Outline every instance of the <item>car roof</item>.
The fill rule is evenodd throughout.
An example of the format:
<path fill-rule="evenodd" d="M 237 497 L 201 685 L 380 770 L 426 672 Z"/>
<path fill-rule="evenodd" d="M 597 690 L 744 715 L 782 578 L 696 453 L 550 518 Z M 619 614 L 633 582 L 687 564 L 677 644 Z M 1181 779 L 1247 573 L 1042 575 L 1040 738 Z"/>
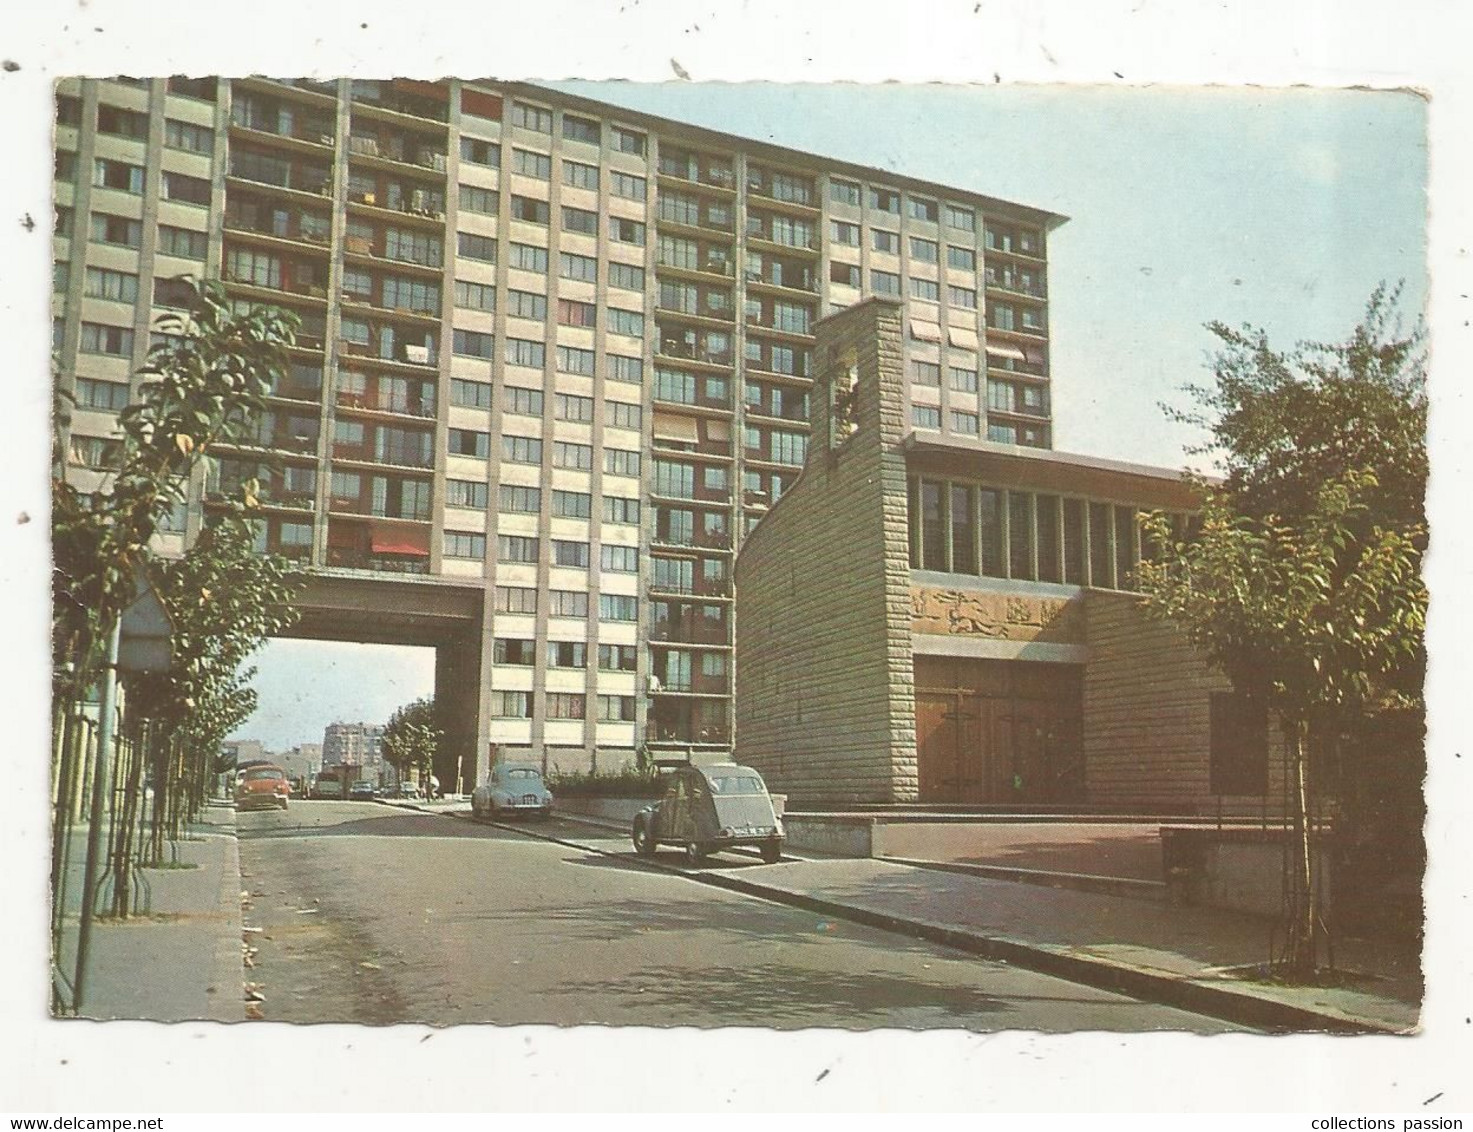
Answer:
<path fill-rule="evenodd" d="M 533 770 L 539 774 L 543 773 L 540 764 L 532 762 L 499 762 L 492 768 L 493 772 L 504 770 Z"/>
<path fill-rule="evenodd" d="M 686 769 L 691 772 L 698 773 L 707 778 L 743 773 L 752 775 L 760 779 L 761 774 L 752 768 L 733 763 L 717 763 L 711 764 L 692 765 Z"/>

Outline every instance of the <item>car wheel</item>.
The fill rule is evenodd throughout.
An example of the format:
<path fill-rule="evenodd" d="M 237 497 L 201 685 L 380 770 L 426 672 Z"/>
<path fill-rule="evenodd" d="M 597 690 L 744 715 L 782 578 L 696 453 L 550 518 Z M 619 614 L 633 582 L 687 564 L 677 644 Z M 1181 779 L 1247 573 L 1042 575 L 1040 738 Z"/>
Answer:
<path fill-rule="evenodd" d="M 636 822 L 633 828 L 632 837 L 634 848 L 639 855 L 650 856 L 655 853 L 655 845 L 648 826 L 647 822 Z"/>
<path fill-rule="evenodd" d="M 705 861 L 708 851 L 707 847 L 697 842 L 688 842 L 685 848 L 686 862 L 693 867 L 698 866 Z"/>
<path fill-rule="evenodd" d="M 280 801 L 280 808 L 284 811 L 288 809 L 288 803 L 287 799 L 283 798 Z"/>
<path fill-rule="evenodd" d="M 782 843 L 778 840 L 774 839 L 765 842 L 760 846 L 761 858 L 765 864 L 774 864 L 780 862 Z"/>

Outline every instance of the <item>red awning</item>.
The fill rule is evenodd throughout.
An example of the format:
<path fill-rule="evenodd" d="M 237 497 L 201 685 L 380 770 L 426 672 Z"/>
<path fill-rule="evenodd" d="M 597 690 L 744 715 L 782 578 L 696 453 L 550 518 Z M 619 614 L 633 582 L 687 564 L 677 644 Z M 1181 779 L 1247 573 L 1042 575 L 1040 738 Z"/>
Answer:
<path fill-rule="evenodd" d="M 410 555 L 422 557 L 428 557 L 429 552 L 427 547 L 416 545 L 391 536 L 383 536 L 375 535 L 371 541 L 371 549 L 374 554 L 389 554 Z"/>

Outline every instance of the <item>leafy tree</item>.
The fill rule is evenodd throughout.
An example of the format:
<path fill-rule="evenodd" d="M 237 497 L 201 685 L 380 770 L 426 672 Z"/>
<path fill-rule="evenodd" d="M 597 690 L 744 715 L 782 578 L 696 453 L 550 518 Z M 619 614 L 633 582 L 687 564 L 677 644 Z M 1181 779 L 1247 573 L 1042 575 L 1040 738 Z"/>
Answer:
<path fill-rule="evenodd" d="M 1390 333 L 1396 296 L 1378 288 L 1361 323 L 1343 345 L 1304 345 L 1290 353 L 1274 352 L 1261 331 L 1211 327 L 1225 346 L 1216 359 L 1214 385 L 1190 387 L 1200 410 L 1174 415 L 1210 427 L 1212 444 L 1228 474 L 1221 484 L 1202 484 L 1201 531 L 1191 540 L 1174 542 L 1168 522 L 1160 514 L 1145 518 L 1145 534 L 1159 553 L 1139 569 L 1148 613 L 1178 625 L 1245 694 L 1262 697 L 1279 718 L 1286 745 L 1294 851 L 1284 967 L 1302 977 L 1316 967 L 1318 912 L 1309 818 L 1315 794 L 1309 749 L 1332 747 L 1374 715 L 1394 707 L 1419 711 L 1427 595 L 1419 574 L 1426 533 L 1423 511 L 1426 472 L 1424 364 L 1417 334 L 1400 337 Z"/>
<path fill-rule="evenodd" d="M 397 709 L 386 725 L 381 748 L 384 757 L 403 777 L 416 771 L 421 781 L 427 781 L 436 752 L 443 738 L 433 698 L 420 698 Z"/>

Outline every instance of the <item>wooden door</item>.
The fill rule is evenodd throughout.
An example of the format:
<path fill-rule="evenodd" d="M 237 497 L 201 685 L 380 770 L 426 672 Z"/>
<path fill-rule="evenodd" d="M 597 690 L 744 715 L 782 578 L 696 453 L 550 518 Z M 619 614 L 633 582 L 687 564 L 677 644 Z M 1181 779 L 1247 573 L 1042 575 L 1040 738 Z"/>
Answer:
<path fill-rule="evenodd" d="M 917 756 L 920 800 L 925 802 L 950 803 L 960 801 L 958 758 L 958 695 L 948 692 L 929 692 L 917 690 L 916 697 Z"/>

